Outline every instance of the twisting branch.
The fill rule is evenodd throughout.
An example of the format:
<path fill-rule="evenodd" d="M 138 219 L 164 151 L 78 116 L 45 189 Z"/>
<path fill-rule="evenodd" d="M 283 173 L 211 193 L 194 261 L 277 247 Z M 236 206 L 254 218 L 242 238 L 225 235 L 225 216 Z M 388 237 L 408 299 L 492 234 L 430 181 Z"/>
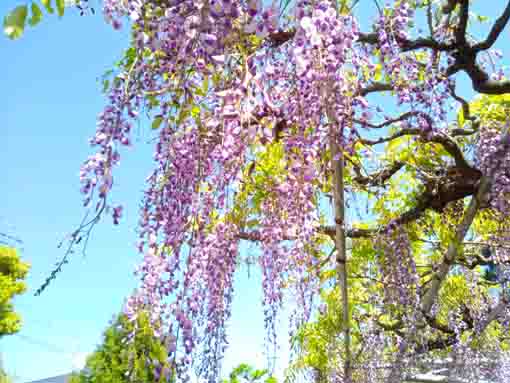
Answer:
<path fill-rule="evenodd" d="M 268 35 L 266 39 L 268 45 L 272 47 L 278 47 L 284 44 L 294 38 L 296 31 L 295 29 L 291 29 L 286 31 L 282 30 L 277 31 Z M 358 40 L 359 42 L 364 43 L 373 44 L 377 44 L 378 38 L 376 33 L 360 33 Z"/>
<path fill-rule="evenodd" d="M 509 1 L 503 13 L 494 23 L 487 37 L 484 41 L 474 45 L 473 48 L 475 52 L 478 52 L 489 49 L 493 46 L 510 19 L 510 1 Z"/>
<path fill-rule="evenodd" d="M 360 33 L 359 36 L 358 41 L 362 43 L 373 44 L 377 44 L 378 42 L 378 38 L 377 33 Z"/>
<path fill-rule="evenodd" d="M 510 127 L 508 123 L 501 144 L 501 155 L 498 156 L 498 161 L 490 174 L 482 176 L 476 194 L 471 200 L 461 222 L 457 227 L 454 238 L 449 243 L 447 252 L 435 275 L 431 282 L 430 287 L 423 298 L 422 305 L 422 312 L 429 312 L 437 297 L 442 283 L 448 274 L 452 265 L 455 261 L 459 251 L 459 246 L 463 241 L 478 211 L 484 202 L 490 189 L 494 173 L 501 165 L 502 159 L 508 150 L 510 143 Z"/>
<path fill-rule="evenodd" d="M 394 88 L 391 84 L 387 83 L 375 82 L 371 84 L 364 87 L 359 90 L 358 94 L 363 97 L 371 93 L 387 91 L 392 91 Z"/>
<path fill-rule="evenodd" d="M 458 253 L 459 244 L 462 242 L 470 227 L 490 186 L 490 179 L 484 176 L 481 181 L 476 196 L 473 197 L 460 225 L 457 228 L 454 239 L 450 243 L 446 254 L 442 263 L 439 265 L 438 270 L 431 281 L 430 286 L 423 299 L 422 304 L 422 312 L 429 312 L 437 297 L 441 284 L 449 272 L 451 267 L 454 263 Z"/>
<path fill-rule="evenodd" d="M 59 243 L 58 248 L 61 248 L 66 240 L 68 241 L 66 250 L 64 256 L 55 264 L 55 268 L 51 271 L 50 275 L 36 291 L 33 295 L 38 296 L 47 288 L 51 281 L 55 279 L 57 274 L 61 271 L 63 266 L 68 263 L 69 256 L 74 253 L 74 247 L 83 241 L 82 250 L 84 254 L 93 228 L 99 221 L 103 212 L 106 208 L 106 197 L 102 197 L 100 201 L 94 217 L 87 221 L 88 214 L 86 214 L 79 226 L 79 227 L 70 234 Z"/>
<path fill-rule="evenodd" d="M 490 79 L 489 75 L 476 63 L 476 57 L 471 48 L 469 52 L 462 54 L 457 54 L 456 61 L 454 65 L 447 70 L 447 75 L 451 75 L 461 70 L 463 70 L 470 77 L 472 84 L 474 90 L 480 93 L 487 94 L 499 94 L 510 93 L 510 81 L 506 80 L 499 81 Z"/>
<path fill-rule="evenodd" d="M 448 51 L 453 49 L 453 45 L 449 44 L 441 43 L 432 38 L 418 38 L 414 40 L 397 39 L 397 43 L 398 42 L 403 52 L 406 52 L 424 48 L 432 49 L 438 51 Z"/>
<path fill-rule="evenodd" d="M 373 124 L 366 121 L 360 120 L 356 120 L 358 119 L 353 120 L 355 123 L 369 127 L 373 129 L 380 129 L 391 125 L 395 123 L 403 121 L 409 119 L 409 118 L 418 116 L 423 112 L 415 111 L 409 111 L 411 112 L 406 112 L 397 117 L 396 117 L 392 119 L 388 119 L 383 122 L 379 124 Z"/>
<path fill-rule="evenodd" d="M 405 164 L 399 161 L 397 161 L 391 165 L 391 166 L 371 175 L 367 176 L 363 176 L 360 174 L 353 178 L 354 181 L 362 185 L 377 186 L 381 186 L 389 179 L 401 169 Z"/>
<path fill-rule="evenodd" d="M 441 51 L 448 51 L 454 49 L 454 45 L 439 42 L 432 38 L 418 38 L 414 40 L 410 40 L 398 38 L 398 42 L 404 52 L 425 48 Z M 295 35 L 295 28 L 287 31 L 280 30 L 269 35 L 266 39 L 268 45 L 272 47 L 279 47 L 292 39 Z M 378 44 L 378 37 L 377 33 L 360 33 L 357 42 L 367 44 L 374 45 Z"/>
<path fill-rule="evenodd" d="M 398 217 L 392 220 L 393 224 L 401 225 L 415 221 L 423 216 L 428 209 L 432 209 L 441 212 L 449 203 L 475 194 L 481 177 L 481 172 L 475 169 L 458 167 L 452 167 L 447 169 L 446 174 L 436 179 L 432 180 L 431 184 L 425 184 L 425 190 L 417 197 L 417 201 L 415 206 Z M 372 229 L 357 229 L 355 228 L 346 230 L 346 236 L 352 238 L 367 238 L 385 230 L 387 226 L 383 225 Z M 320 228 L 320 232 L 334 237 L 334 227 L 330 226 L 325 226 Z"/>
<path fill-rule="evenodd" d="M 467 120 L 474 120 L 474 117 L 471 116 L 469 102 L 463 98 L 456 94 L 455 83 L 450 83 L 449 86 L 450 93 L 453 98 L 461 104 L 462 109 L 463 113 L 463 117 Z"/>
<path fill-rule="evenodd" d="M 422 130 L 418 128 L 404 128 L 406 129 L 402 129 L 391 135 L 386 137 L 381 137 L 377 139 L 373 140 L 362 138 L 360 138 L 358 142 L 359 142 L 365 145 L 372 146 L 391 141 L 400 137 L 402 137 L 408 135 L 422 135 Z"/>
<path fill-rule="evenodd" d="M 271 34 L 267 37 L 268 44 L 272 47 L 278 47 L 289 41 L 293 38 L 295 34 L 295 30 L 285 31 L 280 30 Z"/>
<path fill-rule="evenodd" d="M 420 355 L 434 350 L 443 349 L 451 346 L 456 343 L 457 339 L 456 335 L 450 335 L 445 338 L 440 338 L 435 340 L 431 340 L 424 344 L 417 347 L 415 354 Z"/>
<path fill-rule="evenodd" d="M 359 141 L 364 144 L 369 145 L 375 145 L 390 141 L 399 137 L 407 135 L 419 135 L 423 141 L 438 143 L 454 158 L 457 167 L 472 169 L 471 165 L 465 159 L 462 151 L 454 140 L 445 133 L 440 132 L 436 133 L 428 134 L 421 129 L 417 128 L 403 128 L 392 135 L 387 137 L 383 137 L 375 140 L 361 139 Z M 433 119 L 426 113 L 419 111 L 413 111 L 404 113 L 396 118 L 387 120 L 380 124 L 376 125 L 357 120 L 354 122 L 376 129 L 382 128 L 401 121 L 414 117 L 420 117 L 426 120 L 430 130 L 433 126 Z"/>

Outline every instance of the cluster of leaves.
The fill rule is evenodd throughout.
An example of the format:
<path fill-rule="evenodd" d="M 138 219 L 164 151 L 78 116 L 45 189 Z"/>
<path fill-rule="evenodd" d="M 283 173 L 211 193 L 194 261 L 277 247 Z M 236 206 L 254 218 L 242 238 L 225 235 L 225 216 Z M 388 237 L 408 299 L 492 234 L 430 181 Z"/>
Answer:
<path fill-rule="evenodd" d="M 140 313 L 135 323 L 130 321 L 122 314 L 118 316 L 113 324 L 106 329 L 103 342 L 92 355 L 88 357 L 85 369 L 78 374 L 74 374 L 70 379 L 70 383 L 108 383 L 149 382 L 153 383 L 170 381 L 171 373 L 170 364 L 168 360 L 165 343 L 158 338 L 154 336 L 154 330 L 148 318 L 144 313 Z M 158 364 L 160 368 L 157 373 L 150 361 Z M 129 336 L 133 334 L 136 325 L 137 329 L 133 338 L 129 340 Z"/>
<path fill-rule="evenodd" d="M 228 378 L 223 380 L 223 383 L 277 383 L 277 379 L 270 375 L 269 370 L 260 370 L 254 368 L 248 364 L 243 363 L 233 369 Z"/>
<path fill-rule="evenodd" d="M 171 365 L 167 357 L 165 342 L 154 336 L 154 329 L 146 314 L 142 312 L 137 317 L 136 323 L 131 322 L 123 313 L 117 317 L 114 323 L 109 326 L 104 333 L 104 338 L 102 344 L 87 359 L 85 368 L 80 373 L 76 373 L 71 376 L 69 383 L 130 383 L 135 382 L 154 383 L 173 382 Z M 228 378 L 223 380 L 223 383 L 277 383 L 276 379 L 266 370 L 256 369 L 249 365 L 243 363 L 233 369 Z M 154 368 L 154 364 L 159 365 L 158 373 Z M 136 325 L 137 331 L 133 332 Z M 134 334 L 134 338 L 128 338 Z"/>
<path fill-rule="evenodd" d="M 8 14 L 4 17 L 3 28 L 5 34 L 11 39 L 17 39 L 22 36 L 27 25 L 34 27 L 42 21 L 43 17 L 43 12 L 41 8 L 45 9 L 47 13 L 52 14 L 56 12 L 60 18 L 64 15 L 67 4 L 66 0 L 40 0 L 40 5 L 34 1 L 29 4 L 20 5 L 15 8 Z"/>
<path fill-rule="evenodd" d="M 14 312 L 12 300 L 15 296 L 24 293 L 27 287 L 24 281 L 29 270 L 29 264 L 21 261 L 19 254 L 15 248 L 0 246 L 0 336 L 14 333 L 20 330 L 21 324 L 21 318 L 18 313 Z"/>
<path fill-rule="evenodd" d="M 1 370 L 0 371 L 0 383 L 13 383 L 13 379 L 12 379 L 6 374 Z"/>

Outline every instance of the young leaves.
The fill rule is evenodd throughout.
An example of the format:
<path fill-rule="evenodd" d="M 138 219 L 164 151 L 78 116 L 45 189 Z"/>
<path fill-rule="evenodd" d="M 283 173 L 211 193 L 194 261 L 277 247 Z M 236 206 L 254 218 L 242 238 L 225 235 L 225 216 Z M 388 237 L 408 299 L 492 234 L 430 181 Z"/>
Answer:
<path fill-rule="evenodd" d="M 29 5 L 21 5 L 15 8 L 8 14 L 4 18 L 3 26 L 4 34 L 8 37 L 13 40 L 20 38 L 23 34 L 27 24 L 33 27 L 40 23 L 43 17 L 43 13 L 40 6 L 33 1 L 30 5 L 30 16 L 28 19 L 29 9 Z M 65 10 L 65 0 L 55 0 L 58 16 L 63 17 Z M 41 3 L 48 13 L 54 13 L 54 10 L 52 6 L 52 0 L 41 0 Z"/>
<path fill-rule="evenodd" d="M 29 25 L 33 27 L 34 26 L 38 24 L 42 19 L 43 14 L 39 6 L 35 3 L 31 3 L 31 9 L 32 15 L 28 21 Z"/>
<path fill-rule="evenodd" d="M 9 38 L 14 39 L 21 37 L 24 31 L 28 11 L 27 10 L 27 5 L 17 7 L 7 15 L 5 16 L 3 26 L 4 32 Z"/>

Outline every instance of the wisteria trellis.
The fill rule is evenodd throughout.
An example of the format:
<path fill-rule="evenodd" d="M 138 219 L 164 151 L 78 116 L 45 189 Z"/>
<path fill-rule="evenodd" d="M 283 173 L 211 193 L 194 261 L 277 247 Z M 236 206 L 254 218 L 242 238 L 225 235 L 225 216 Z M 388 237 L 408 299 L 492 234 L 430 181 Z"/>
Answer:
<path fill-rule="evenodd" d="M 173 369 L 157 373 L 188 382 L 193 364 L 206 381 L 217 381 L 220 362 L 225 348 L 240 240 L 259 242 L 262 250 L 259 260 L 263 273 L 265 322 L 270 343 L 276 336 L 275 320 L 286 290 L 293 288 L 300 300 L 294 323 L 297 327 L 312 315 L 315 293 L 321 289 L 323 261 L 318 255 L 329 245 L 337 248 L 338 287 L 342 290 L 341 365 L 330 367 L 328 379 L 335 382 L 399 381 L 414 373 L 435 350 L 454 357 L 458 363 L 450 369 L 460 376 L 507 380 L 510 373 L 506 342 L 500 339 L 491 348 L 476 344 L 490 328 L 508 333 L 509 299 L 503 292 L 492 296 L 480 280 L 480 265 L 507 263 L 510 176 L 509 134 L 504 120 L 481 120 L 470 113 L 469 104 L 455 93 L 455 73 L 466 72 L 476 92 L 504 96 L 510 89 L 502 71 L 491 74 L 481 58 L 490 51 L 510 19 L 510 1 L 490 27 L 486 40 L 474 42 L 467 33 L 470 5 L 468 0 L 428 1 L 392 1 L 380 7 L 369 32 L 363 32 L 352 8 L 362 2 L 305 0 L 275 2 L 220 0 L 105 0 L 103 9 L 106 20 L 118 29 L 127 21 L 132 31 L 132 44 L 109 92 L 109 103 L 100 115 L 96 133 L 90 142 L 98 151 L 82 166 L 81 179 L 86 206 L 94 202 L 100 214 L 111 210 L 115 224 L 121 219 L 122 207 L 109 203 L 115 166 L 119 163 L 121 146 L 131 145 L 131 123 L 143 109 L 150 111 L 158 134 L 154 152 L 155 169 L 148 178 L 140 215 L 139 250 L 145 256 L 137 272 L 142 282 L 136 294 L 129 299 L 125 311 L 134 317 L 138 306 L 147 307 L 163 338 L 170 339 L 168 353 Z M 358 193 L 379 195 L 405 171 L 419 179 L 411 209 L 380 208 L 364 226 L 345 223 L 346 198 Z M 350 265 L 356 264 L 356 245 L 372 241 L 372 276 L 381 276 L 382 293 L 383 303 L 368 299 L 374 310 L 356 306 L 357 298 L 352 296 Z M 436 175 L 429 176 L 420 162 L 380 161 L 370 148 L 389 145 L 403 138 L 418 151 L 436 149 Z M 460 270 L 474 299 L 443 319 L 441 293 Z M 483 234 L 485 242 L 496 249 L 488 259 L 467 251 L 461 246 L 474 229 L 473 223 L 489 211 L 498 228 Z M 434 248 L 417 247 L 418 241 L 433 243 L 434 232 L 427 229 L 436 215 L 446 214 L 455 204 L 461 210 L 451 235 Z M 392 117 L 373 95 L 384 94 L 405 112 Z M 261 160 L 273 153 L 273 174 L 260 181 Z M 332 193 L 336 217 L 325 217 L 319 208 Z M 450 122 L 452 100 L 463 109 L 463 124 Z M 429 31 L 421 32 L 414 24 L 418 13 L 426 15 Z M 345 257 L 345 236 L 353 238 L 353 255 Z M 262 198 L 253 199 L 254 189 L 263 189 Z M 471 369 L 457 367 L 479 358 Z M 420 262 L 429 265 L 426 272 L 419 271 Z M 376 164 L 379 171 L 366 172 Z M 244 186 L 252 181 L 251 193 Z"/>

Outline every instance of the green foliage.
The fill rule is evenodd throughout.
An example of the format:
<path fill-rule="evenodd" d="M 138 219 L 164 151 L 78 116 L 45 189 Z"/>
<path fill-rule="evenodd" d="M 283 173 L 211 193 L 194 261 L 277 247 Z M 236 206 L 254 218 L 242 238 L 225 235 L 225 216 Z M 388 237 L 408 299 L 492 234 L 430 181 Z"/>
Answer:
<path fill-rule="evenodd" d="M 501 95 L 481 95 L 469 104 L 470 109 L 470 113 L 478 118 L 482 124 L 493 122 L 506 122 L 510 108 L 510 94 L 503 94 Z M 457 121 L 459 126 L 462 127 L 465 123 L 465 117 L 462 108 L 459 112 Z"/>
<path fill-rule="evenodd" d="M 1 370 L 0 371 L 0 383 L 14 383 L 13 379 L 11 378 Z"/>
<path fill-rule="evenodd" d="M 166 345 L 158 338 L 154 336 L 154 328 L 151 324 L 146 314 L 142 312 L 138 316 L 136 323 L 130 322 L 125 315 L 120 315 L 112 325 L 105 330 L 103 342 L 87 360 L 85 371 L 75 375 L 71 378 L 70 383 L 125 383 L 130 382 L 159 383 L 172 381 L 166 379 L 166 376 L 171 377 L 170 363 L 167 359 Z M 128 337 L 133 333 L 135 323 L 137 327 L 133 340 L 128 341 Z M 162 373 L 158 378 L 155 374 L 155 370 Z M 154 365 L 161 366 L 156 370 Z"/>
<path fill-rule="evenodd" d="M 64 15 L 65 8 L 65 4 L 64 0 L 55 0 L 56 2 L 57 12 L 60 18 L 61 17 Z"/>
<path fill-rule="evenodd" d="M 13 311 L 13 306 L 11 302 L 15 295 L 22 294 L 26 289 L 25 279 L 29 270 L 29 264 L 25 263 L 21 261 L 16 249 L 4 246 L 0 246 L 0 337 L 4 335 L 11 334 L 19 331 L 21 324 L 21 319 L 19 315 Z"/>
<path fill-rule="evenodd" d="M 413 136 L 405 135 L 385 143 L 383 152 L 378 155 L 380 161 L 388 166 L 398 161 L 406 164 L 388 182 L 383 192 L 373 193 L 368 189 L 360 188 L 357 192 L 365 192 L 375 221 L 381 225 L 415 208 L 424 189 L 426 177 L 434 178 L 434 169 L 447 169 L 452 159 L 440 144 L 425 143 Z M 374 318 L 384 333 L 391 337 L 393 332 L 390 328 L 397 325 L 404 311 L 402 307 L 374 304 L 374 297 L 379 296 L 382 302 L 385 274 L 376 266 L 384 262 L 384 255 L 375 252 L 373 240 L 357 239 L 353 241 L 349 262 L 349 291 L 352 320 L 351 327 L 353 364 L 364 365 L 365 353 L 361 352 L 366 329 L 359 326 L 367 317 Z M 342 365 L 341 322 L 341 298 L 337 288 L 327 287 L 320 293 L 325 309 L 313 321 L 301 327 L 294 339 L 293 345 L 298 356 L 287 370 L 287 381 L 295 381 L 297 376 L 307 370 L 316 371 L 319 381 L 331 371 L 332 366 Z M 467 202 L 460 200 L 450 204 L 440 212 L 432 210 L 427 211 L 420 220 L 406 226 L 415 263 L 420 267 L 420 285 L 427 286 L 433 274 L 430 266 L 441 261 L 454 234 Z M 493 268 L 477 266 L 468 272 L 455 267 L 442 284 L 438 299 L 437 325 L 447 327 L 453 312 L 465 319 L 468 312 L 477 312 L 499 286 L 495 281 Z M 510 95 L 484 95 L 478 97 L 469 104 L 471 116 L 475 116 L 482 126 L 506 122 L 510 108 Z M 490 209 L 484 209 L 478 213 L 468 237 L 472 241 L 486 242 L 497 232 L 507 232 L 510 228 L 510 222 L 498 216 Z M 501 324 L 495 321 L 482 333 L 472 338 L 471 346 L 476 349 L 499 348 L 505 350 L 510 349 L 510 343 Z M 458 247 L 460 264 L 481 249 L 461 243 Z M 323 284 L 329 283 L 336 277 L 337 271 L 332 267 L 321 272 Z M 469 150 L 472 141 L 460 138 L 457 142 L 461 150 Z M 351 187 L 358 188 L 350 174 L 351 168 L 347 167 L 346 181 Z M 460 109 L 457 123 L 462 128 L 467 121 Z M 471 280 L 475 274 L 487 281 L 474 286 Z M 429 339 L 446 339 L 439 331 L 432 331 Z M 393 352 L 393 343 L 389 342 L 385 352 L 388 359 Z M 430 353 L 441 358 L 449 347 Z M 463 341 L 472 336 L 472 329 L 462 332 Z M 396 124 L 389 129 L 389 134 L 395 133 L 402 128 Z M 353 157 L 351 162 L 362 164 L 358 157 Z M 355 225 L 360 228 L 375 227 L 370 225 Z M 358 151 L 364 150 L 360 145 Z"/>
<path fill-rule="evenodd" d="M 38 24 L 42 19 L 43 15 L 41 10 L 39 6 L 35 3 L 31 3 L 31 7 L 32 15 L 30 19 L 28 21 L 29 25 L 33 27 L 34 26 Z"/>
<path fill-rule="evenodd" d="M 236 367 L 230 374 L 228 379 L 223 380 L 223 383 L 277 383 L 277 379 L 269 374 L 268 370 L 263 370 L 255 369 L 251 366 L 243 363 Z"/>
<path fill-rule="evenodd" d="M 44 6 L 48 13 L 52 14 L 53 12 L 54 14 L 54 10 L 51 4 L 52 0 L 41 0 L 42 5 Z"/>
<path fill-rule="evenodd" d="M 26 5 L 22 5 L 17 7 L 5 16 L 3 25 L 4 29 L 4 33 L 11 39 L 16 39 L 22 36 L 25 27 L 28 10 Z"/>
<path fill-rule="evenodd" d="M 4 18 L 3 26 L 4 34 L 11 39 L 19 39 L 23 34 L 27 24 L 33 27 L 40 23 L 43 17 L 43 13 L 40 6 L 35 2 L 30 2 L 30 13 L 31 15 L 28 19 L 29 9 L 29 5 L 26 4 L 18 6 L 8 13 Z M 59 17 L 63 16 L 65 12 L 65 0 L 55 0 L 55 4 Z M 54 9 L 52 6 L 52 0 L 41 0 L 41 4 L 48 13 L 54 13 Z"/>

